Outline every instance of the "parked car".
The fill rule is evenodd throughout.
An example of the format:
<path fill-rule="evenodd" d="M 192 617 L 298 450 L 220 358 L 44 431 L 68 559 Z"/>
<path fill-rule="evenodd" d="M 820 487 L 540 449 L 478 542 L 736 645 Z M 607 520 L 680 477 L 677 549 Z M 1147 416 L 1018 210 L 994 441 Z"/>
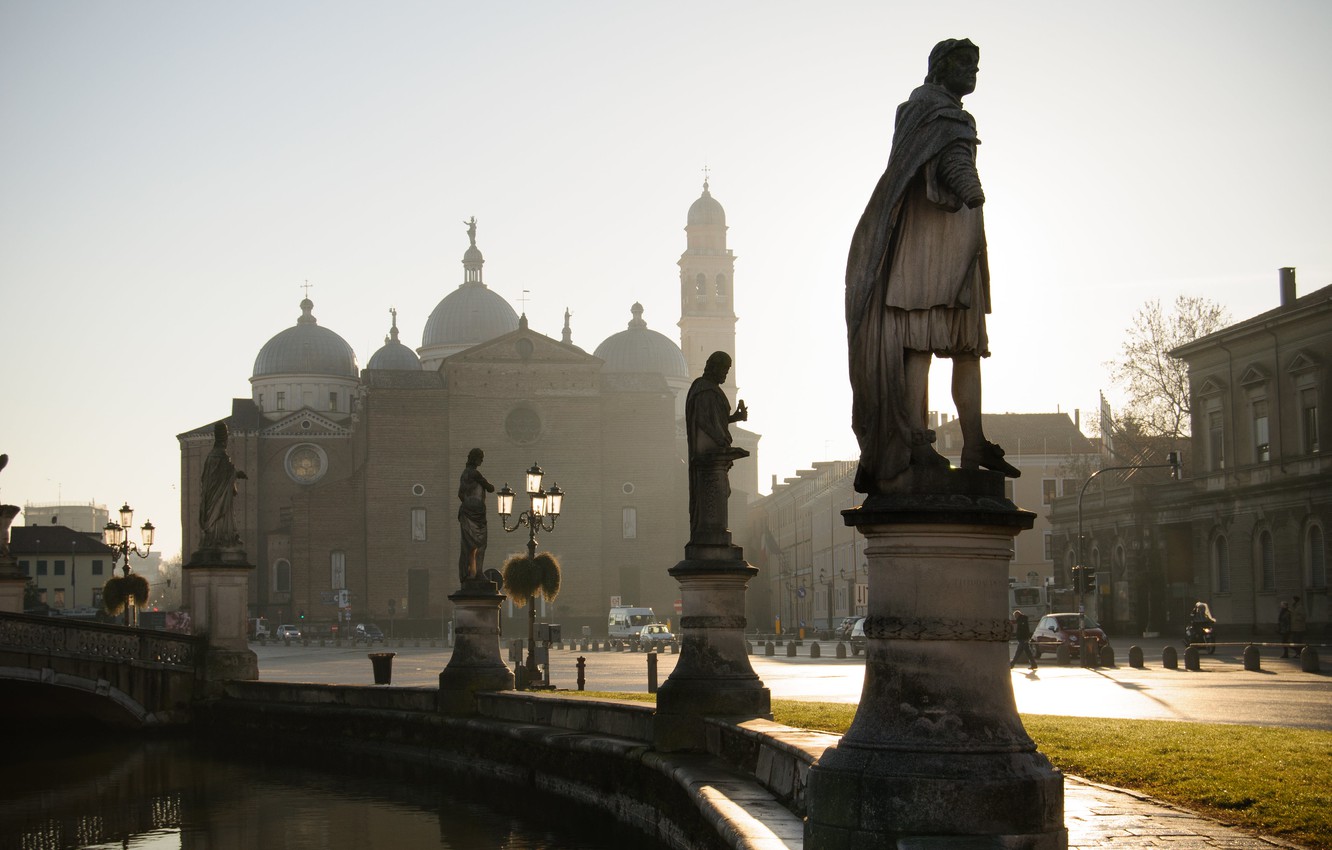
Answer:
<path fill-rule="evenodd" d="M 652 624 L 641 627 L 636 639 L 638 646 L 646 650 L 664 646 L 675 642 L 675 637 L 671 632 L 668 626 L 664 624 Z"/>
<path fill-rule="evenodd" d="M 369 643 L 378 642 L 383 643 L 384 639 L 384 633 L 376 624 L 370 623 L 364 623 L 356 625 L 353 631 L 353 639 Z"/>
<path fill-rule="evenodd" d="M 852 654 L 857 655 L 866 649 L 866 639 L 864 631 L 865 617 L 856 618 L 850 630 L 850 639 Z"/>
<path fill-rule="evenodd" d="M 1055 653 L 1060 645 L 1067 645 L 1070 657 L 1080 657 L 1081 635 L 1084 631 L 1088 638 L 1094 637 L 1100 647 L 1109 645 L 1108 636 L 1096 622 L 1085 615 L 1073 612 L 1049 614 L 1041 617 L 1032 631 L 1032 647 L 1033 653 L 1037 659 L 1044 653 Z"/>
<path fill-rule="evenodd" d="M 301 631 L 297 626 L 289 624 L 278 625 L 276 634 L 276 638 L 280 640 L 299 639 L 302 637 Z"/>

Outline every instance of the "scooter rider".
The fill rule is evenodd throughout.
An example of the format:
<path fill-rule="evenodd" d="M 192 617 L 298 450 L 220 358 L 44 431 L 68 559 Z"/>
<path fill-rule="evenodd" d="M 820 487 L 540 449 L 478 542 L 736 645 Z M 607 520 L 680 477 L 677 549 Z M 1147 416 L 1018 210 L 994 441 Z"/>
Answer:
<path fill-rule="evenodd" d="M 1189 638 L 1190 642 L 1198 643 L 1203 642 L 1209 630 L 1215 625 L 1216 621 L 1211 613 L 1208 605 L 1201 601 L 1197 601 L 1192 609 L 1190 617 Z"/>

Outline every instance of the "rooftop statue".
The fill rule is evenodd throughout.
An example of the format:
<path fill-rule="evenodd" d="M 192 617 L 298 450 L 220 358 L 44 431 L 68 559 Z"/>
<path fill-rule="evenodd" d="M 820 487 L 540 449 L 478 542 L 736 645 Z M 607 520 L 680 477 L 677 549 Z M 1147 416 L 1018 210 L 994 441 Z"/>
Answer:
<path fill-rule="evenodd" d="M 205 459 L 203 467 L 199 519 L 201 534 L 201 549 L 235 548 L 242 542 L 236 530 L 233 515 L 233 500 L 238 490 L 237 481 L 248 478 L 244 472 L 236 468 L 227 451 L 228 431 L 225 423 L 219 422 L 214 425 L 214 445 Z"/>
<path fill-rule="evenodd" d="M 934 434 L 926 425 L 928 376 L 933 355 L 953 359 L 952 391 L 964 440 L 961 462 L 963 469 L 987 468 L 1017 478 L 1021 472 L 1003 460 L 1004 449 L 986 440 L 981 425 L 981 358 L 989 355 L 985 315 L 990 312 L 990 284 L 983 216 L 985 197 L 975 164 L 978 139 L 974 118 L 962 108 L 961 98 L 975 90 L 980 50 L 968 40 L 947 39 L 931 50 L 926 79 L 898 109 L 889 161 L 855 230 L 848 258 L 845 295 L 853 405 L 852 425 L 862 451 L 854 488 L 867 495 L 881 492 L 910 466 L 946 469 L 950 463 L 933 449 Z"/>
<path fill-rule="evenodd" d="M 473 216 L 463 224 L 467 225 L 467 231 L 471 246 L 472 247 L 476 247 L 476 242 L 477 222 L 475 216 Z"/>

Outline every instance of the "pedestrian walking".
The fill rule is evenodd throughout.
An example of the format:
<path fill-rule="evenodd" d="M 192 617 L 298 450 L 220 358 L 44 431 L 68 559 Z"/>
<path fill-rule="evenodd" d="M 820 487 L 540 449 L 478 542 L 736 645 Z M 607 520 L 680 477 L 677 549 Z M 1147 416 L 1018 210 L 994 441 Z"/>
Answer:
<path fill-rule="evenodd" d="M 1282 644 L 1283 648 L 1282 658 L 1288 658 L 1289 656 L 1292 617 L 1288 601 L 1281 601 L 1277 622 L 1277 633 Z"/>
<path fill-rule="evenodd" d="M 1300 657 L 1304 648 L 1303 642 L 1307 626 L 1307 614 L 1302 604 L 1301 597 L 1297 595 L 1293 597 L 1290 607 L 1291 619 L 1290 641 L 1293 645 L 1296 658 Z"/>
<path fill-rule="evenodd" d="M 1018 645 L 1010 665 L 1010 670 L 1015 666 L 1020 657 L 1025 655 L 1029 663 L 1029 669 L 1033 670 L 1037 668 L 1035 657 L 1031 649 L 1031 632 L 1029 618 L 1019 609 L 1015 609 L 1013 617 Z"/>

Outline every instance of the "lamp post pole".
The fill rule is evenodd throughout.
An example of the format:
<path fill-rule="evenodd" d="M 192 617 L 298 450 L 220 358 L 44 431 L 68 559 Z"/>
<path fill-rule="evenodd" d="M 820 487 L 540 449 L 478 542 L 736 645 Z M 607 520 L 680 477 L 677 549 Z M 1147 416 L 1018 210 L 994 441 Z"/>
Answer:
<path fill-rule="evenodd" d="M 154 540 L 155 528 L 149 520 L 141 528 L 141 536 L 144 547 L 141 552 L 138 545 L 128 541 L 128 533 L 133 520 L 133 509 L 125 502 L 119 512 L 120 523 L 109 521 L 103 530 L 104 543 L 114 550 L 112 570 L 114 576 L 115 560 L 123 558 L 122 576 L 126 578 L 132 573 L 129 556 L 132 553 L 143 559 L 147 558 Z M 131 625 L 131 611 L 139 600 L 132 597 L 126 603 L 125 626 Z"/>
<path fill-rule="evenodd" d="M 528 528 L 527 558 L 530 563 L 536 559 L 537 537 L 540 532 L 553 532 L 557 520 L 561 512 L 564 493 L 557 484 L 552 484 L 546 492 L 542 490 L 543 471 L 536 463 L 525 473 L 526 491 L 530 499 L 530 509 L 519 514 L 514 525 L 509 528 L 507 521 L 512 512 L 513 502 L 515 494 L 506 483 L 497 494 L 498 511 L 501 517 L 501 527 L 507 532 L 513 532 L 524 526 Z M 539 582 L 535 582 L 529 595 L 528 614 L 528 651 L 526 665 L 529 684 L 537 680 L 538 668 L 535 651 L 536 631 L 536 612 L 535 603 Z M 549 516 L 549 525 L 543 521 Z"/>

